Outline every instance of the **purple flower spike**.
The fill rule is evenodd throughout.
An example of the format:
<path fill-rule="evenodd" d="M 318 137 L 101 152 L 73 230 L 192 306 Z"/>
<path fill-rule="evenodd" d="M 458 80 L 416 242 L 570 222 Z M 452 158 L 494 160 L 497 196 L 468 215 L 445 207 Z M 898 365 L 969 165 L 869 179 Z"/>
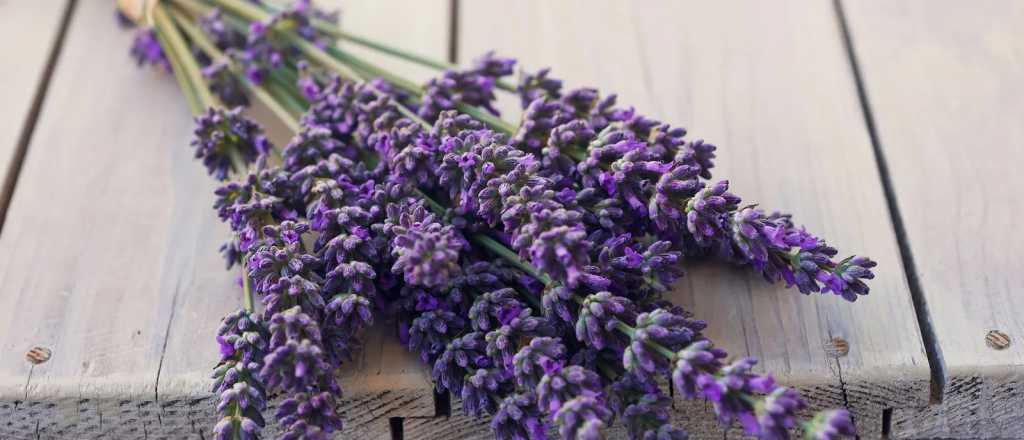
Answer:
<path fill-rule="evenodd" d="M 526 108 L 532 103 L 539 99 L 546 98 L 556 99 L 560 97 L 560 91 L 562 87 L 562 81 L 554 78 L 549 78 L 550 69 L 546 68 L 541 70 L 534 74 L 524 74 L 521 79 L 517 89 L 520 96 L 522 108 Z"/>
<path fill-rule="evenodd" d="M 487 77 L 498 78 L 512 75 L 517 61 L 511 58 L 505 58 L 497 56 L 493 51 L 491 51 L 474 60 L 474 67 L 476 71 L 483 76 Z"/>
<path fill-rule="evenodd" d="M 331 438 L 331 433 L 342 430 L 343 425 L 338 412 L 335 397 L 331 392 L 320 392 L 318 393 L 302 393 L 294 394 L 281 402 L 275 414 L 282 431 L 278 438 L 292 440 L 321 439 L 326 440 Z"/>
<path fill-rule="evenodd" d="M 318 325 L 311 317 L 302 312 L 298 306 L 284 312 L 276 314 L 272 317 L 270 326 L 271 336 L 270 344 L 271 350 L 264 360 L 265 364 L 260 372 L 260 376 L 264 381 L 268 388 L 280 387 L 286 390 L 297 392 L 326 384 L 330 387 L 334 387 L 331 365 L 327 362 L 322 345 L 322 336 Z"/>
<path fill-rule="evenodd" d="M 596 397 L 601 395 L 602 384 L 599 376 L 594 372 L 578 365 L 563 366 L 558 362 L 544 362 L 545 373 L 536 388 L 540 407 L 547 412 L 554 414 L 568 401 L 578 396 L 583 397 Z"/>
<path fill-rule="evenodd" d="M 805 423 L 804 428 L 806 438 L 814 440 L 831 440 L 846 437 L 856 437 L 856 430 L 848 411 L 844 410 L 830 410 L 820 412 L 809 422 Z"/>
<path fill-rule="evenodd" d="M 362 334 L 363 330 L 373 322 L 371 301 L 365 297 L 355 294 L 337 294 L 324 306 L 324 342 L 325 348 L 330 354 L 331 364 L 338 365 L 344 360 L 350 360 L 354 350 L 358 344 L 357 340 Z"/>
<path fill-rule="evenodd" d="M 607 346 L 620 347 L 624 345 L 623 334 L 616 330 L 616 326 L 620 323 L 630 324 L 636 317 L 633 305 L 629 300 L 623 297 L 616 296 L 609 292 L 605 291 L 588 296 L 581 307 L 579 317 L 576 322 L 575 327 L 576 338 L 585 344 L 597 349 L 601 349 Z"/>
<path fill-rule="evenodd" d="M 548 142 L 548 137 L 556 126 L 568 121 L 568 116 L 560 102 L 543 99 L 537 99 L 525 108 L 520 126 L 512 139 L 512 145 L 520 149 L 534 154 L 539 153 Z M 561 139 L 555 138 L 556 146 L 564 144 Z M 571 144 L 572 139 L 566 139 L 566 144 Z"/>
<path fill-rule="evenodd" d="M 136 59 L 138 66 L 149 65 L 156 66 L 163 69 L 168 72 L 171 72 L 171 66 L 156 36 L 155 31 L 151 28 L 140 28 L 136 33 L 131 50 L 131 55 Z"/>
<path fill-rule="evenodd" d="M 478 295 L 469 311 L 469 319 L 474 330 L 486 332 L 494 328 L 509 324 L 514 318 L 518 317 L 525 306 L 517 299 L 515 289 L 506 288 Z"/>
<path fill-rule="evenodd" d="M 244 382 L 236 382 L 233 386 L 221 393 L 217 408 L 218 412 L 225 416 L 214 426 L 214 439 L 257 439 L 261 430 L 266 424 L 260 412 L 266 406 L 262 391 Z"/>
<path fill-rule="evenodd" d="M 237 437 L 255 439 L 265 424 L 261 413 L 266 407 L 266 392 L 257 375 L 262 365 L 267 348 L 268 332 L 263 326 L 260 315 L 256 315 L 240 310 L 224 318 L 218 333 L 217 340 L 221 347 L 221 362 L 214 371 L 214 391 L 219 393 L 219 400 L 217 410 L 221 417 L 214 429 L 215 437 L 231 439 Z"/>
<path fill-rule="evenodd" d="M 682 440 L 687 438 L 687 434 L 681 429 L 674 427 L 669 422 L 672 399 L 665 395 L 656 383 L 644 379 L 632 374 L 627 373 L 612 385 L 613 399 L 611 405 L 615 412 L 622 415 L 622 420 L 630 439 L 637 440 Z"/>
<path fill-rule="evenodd" d="M 728 181 L 721 181 L 714 185 L 698 191 L 694 197 L 689 200 L 686 207 L 688 229 L 696 241 L 700 244 L 706 244 L 724 235 L 724 215 L 735 208 L 740 202 L 739 198 L 728 192 Z"/>
<path fill-rule="evenodd" d="M 214 62 L 203 68 L 202 73 L 208 82 L 210 90 L 226 105 L 230 107 L 249 106 L 249 101 L 242 84 L 231 70 L 230 65 L 224 60 Z"/>
<path fill-rule="evenodd" d="M 559 428 L 559 433 L 563 439 L 584 440 L 599 440 L 605 438 L 605 430 L 613 415 L 605 403 L 596 397 L 588 396 L 580 396 L 567 401 L 554 414 L 554 419 Z"/>
<path fill-rule="evenodd" d="M 659 353 L 654 352 L 649 344 L 657 344 L 674 352 L 692 341 L 695 335 L 690 326 L 691 322 L 687 318 L 672 313 L 664 309 L 656 309 L 650 312 L 640 314 L 636 319 L 635 329 L 631 337 L 630 343 L 623 355 L 623 365 L 626 370 L 636 374 L 641 377 L 650 377 L 659 373 L 667 373 L 670 368 L 669 360 Z"/>
<path fill-rule="evenodd" d="M 464 379 L 468 371 L 488 368 L 493 365 L 485 353 L 485 342 L 483 333 L 473 332 L 452 340 L 434 363 L 432 372 L 436 387 L 440 390 L 446 389 L 455 395 L 461 395 Z"/>
<path fill-rule="evenodd" d="M 491 422 L 491 427 L 497 440 L 547 440 L 546 432 L 548 428 L 536 403 L 536 396 L 531 391 L 523 394 L 514 394 L 505 398 L 501 403 Z"/>
<path fill-rule="evenodd" d="M 304 126 L 292 139 L 282 152 L 285 163 L 285 169 L 291 172 L 296 172 L 310 165 L 317 165 L 319 161 L 333 154 L 338 154 L 343 156 L 356 154 L 349 150 L 345 144 L 332 137 L 331 132 L 328 128 L 317 126 Z"/>
<path fill-rule="evenodd" d="M 272 147 L 263 133 L 263 129 L 256 123 L 241 114 L 241 107 L 230 110 L 211 108 L 204 114 L 196 118 L 195 137 L 191 144 L 195 149 L 195 157 L 202 160 L 209 173 L 219 180 L 225 180 L 231 172 L 243 172 L 245 167 L 256 160 L 258 156 L 267 153 Z"/>
<path fill-rule="evenodd" d="M 702 394 L 713 403 L 720 422 L 724 426 L 730 426 L 732 419 L 737 419 L 748 434 L 757 434 L 760 429 L 752 402 L 744 396 L 756 393 L 768 393 L 774 388 L 774 381 L 769 377 L 757 377 L 750 372 L 757 360 L 750 358 L 743 358 L 723 367 L 715 378 L 703 377 L 699 382 Z"/>
<path fill-rule="evenodd" d="M 201 28 L 217 47 L 222 50 L 235 49 L 242 49 L 246 42 L 246 36 L 242 33 L 227 25 L 223 19 L 223 12 L 219 9 L 214 9 L 211 13 L 199 19 L 199 24 Z"/>
<path fill-rule="evenodd" d="M 527 344 L 522 346 L 513 358 L 513 369 L 517 385 L 525 389 L 534 390 L 545 373 L 544 365 L 561 362 L 566 358 L 567 352 L 565 347 L 558 338 L 544 337 L 535 337 Z"/>
<path fill-rule="evenodd" d="M 679 165 L 660 177 L 655 185 L 655 193 L 648 203 L 648 209 L 652 218 L 659 230 L 666 231 L 683 230 L 681 226 L 686 220 L 685 207 L 687 201 L 703 188 L 703 184 L 698 178 L 699 169 L 691 166 Z"/>
<path fill-rule="evenodd" d="M 516 343 L 522 339 L 550 335 L 553 331 L 553 327 L 543 318 L 532 316 L 532 310 L 527 308 L 520 311 L 518 315 L 500 327 L 486 334 L 487 352 L 496 365 L 500 365 L 511 371 L 513 367 L 513 358 L 517 350 Z"/>
<path fill-rule="evenodd" d="M 498 410 L 496 397 L 508 383 L 504 373 L 499 369 L 479 369 L 466 376 L 462 390 L 461 397 L 463 401 L 463 409 L 466 414 L 479 417 L 483 414 L 493 414 Z"/>
<path fill-rule="evenodd" d="M 596 247 L 600 252 L 597 259 L 600 274 L 611 281 L 610 288 L 615 289 L 614 293 L 638 302 L 643 302 L 649 299 L 658 297 L 670 287 L 680 274 L 677 263 L 680 258 L 680 251 L 674 250 L 672 242 L 666 241 L 635 240 L 629 233 L 609 238 Z"/>
<path fill-rule="evenodd" d="M 442 111 L 455 109 L 459 104 L 481 107 L 494 115 L 499 115 L 498 111 L 493 107 L 493 103 L 496 99 L 494 92 L 495 84 L 500 78 L 511 74 L 516 60 L 497 58 L 491 52 L 478 59 L 474 68 L 464 71 L 457 71 L 451 70 L 445 71 L 441 77 L 432 79 L 425 84 L 425 92 L 423 98 L 423 103 L 419 110 L 418 115 L 429 122 L 434 122 Z"/>
<path fill-rule="evenodd" d="M 870 270 L 878 264 L 866 257 L 858 256 L 852 256 L 840 262 L 832 272 L 832 274 L 825 283 L 829 290 L 841 296 L 850 301 L 855 301 L 858 296 L 868 294 L 869 289 L 863 280 L 874 279 L 874 273 Z"/>
<path fill-rule="evenodd" d="M 448 340 L 454 335 L 459 333 L 465 324 L 463 319 L 451 311 L 439 310 L 434 310 L 422 314 L 413 320 L 410 328 L 408 345 L 411 350 L 417 351 L 424 362 L 430 364 L 444 351 Z"/>
<path fill-rule="evenodd" d="M 400 209 L 395 205 L 389 206 L 389 220 L 395 223 L 391 230 L 394 236 L 392 240 L 392 253 L 396 259 L 391 271 L 396 274 L 403 274 L 406 283 L 427 287 L 439 287 L 447 285 L 450 280 L 460 272 L 459 257 L 461 251 L 468 246 L 468 242 L 450 225 L 443 225 L 435 220 L 433 215 L 428 213 L 424 203 L 417 202 Z"/>
<path fill-rule="evenodd" d="M 713 379 L 715 374 L 723 365 L 722 361 L 727 355 L 726 351 L 713 347 L 710 340 L 701 340 L 693 343 L 677 353 L 676 365 L 672 373 L 672 379 L 677 391 L 685 398 L 692 399 L 701 396 L 701 383 Z"/>
<path fill-rule="evenodd" d="M 796 413 L 806 407 L 806 403 L 802 399 L 797 391 L 784 387 L 778 387 L 767 396 L 757 407 L 759 430 L 758 434 L 762 439 L 771 440 L 784 440 L 789 438 L 789 430 L 796 426 Z"/>

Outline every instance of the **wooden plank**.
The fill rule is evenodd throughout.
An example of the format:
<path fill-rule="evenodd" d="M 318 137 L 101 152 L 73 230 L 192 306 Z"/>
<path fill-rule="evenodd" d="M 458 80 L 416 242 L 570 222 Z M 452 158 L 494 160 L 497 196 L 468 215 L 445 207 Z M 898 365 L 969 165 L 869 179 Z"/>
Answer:
<path fill-rule="evenodd" d="M 215 184 L 190 156 L 191 117 L 174 81 L 162 73 L 138 70 L 126 55 L 132 36 L 114 25 L 110 3 L 84 1 L 78 7 L 12 206 L 6 229 L 0 239 L 0 438 L 73 437 L 77 438 L 202 437 L 215 422 L 209 373 L 217 358 L 212 339 L 221 317 L 241 304 L 234 273 L 225 272 L 216 248 L 229 234 L 210 208 Z M 431 383 L 415 359 L 398 345 L 391 326 L 384 323 L 368 335 L 367 348 L 341 379 L 347 394 L 342 406 L 348 423 L 346 433 L 366 438 L 389 438 L 387 417 L 434 415 Z M 440 57 L 447 42 L 446 2 L 389 4 L 410 13 L 401 15 L 410 23 L 434 19 L 435 36 L 408 34 L 406 39 L 421 45 L 433 40 Z M 349 27 L 370 33 L 384 28 L 370 3 L 345 2 Z M 51 349 L 51 360 L 33 367 L 23 356 L 33 345 Z M 402 26 L 399 18 L 390 17 L 387 26 Z"/>
<path fill-rule="evenodd" d="M 1019 201 L 1024 182 L 1018 166 L 1024 159 L 1024 42 L 1019 24 L 1024 23 L 1024 3 L 987 0 L 968 4 L 953 1 L 843 1 L 853 43 L 904 228 L 920 291 L 924 298 L 944 368 L 943 404 L 923 411 L 895 411 L 893 434 L 900 437 L 1018 437 L 1024 430 L 1024 279 L 1019 258 L 1024 241 L 1015 224 L 1024 213 Z M 999 350 L 986 343 L 986 334 L 996 329 L 1009 337 L 1010 345 Z"/>
<path fill-rule="evenodd" d="M 2 221 L 29 135 L 37 113 L 39 100 L 53 52 L 57 43 L 63 17 L 70 3 L 62 0 L 34 4 L 30 2 L 0 2 L 0 53 L 4 54 L 4 68 L 0 70 L 0 183 L 0 221 Z"/>
<path fill-rule="evenodd" d="M 847 406 L 854 412 L 861 434 L 869 438 L 881 436 L 884 409 L 924 406 L 928 399 L 929 370 L 869 138 L 863 120 L 839 28 L 830 1 L 806 1 L 721 3 L 694 1 L 645 2 L 642 7 L 615 1 L 533 2 L 474 1 L 461 3 L 459 53 L 464 61 L 491 49 L 519 58 L 527 70 L 548 66 L 571 87 L 591 85 L 619 93 L 622 105 L 634 105 L 645 114 L 689 128 L 691 132 L 720 146 L 715 177 L 729 178 L 736 193 L 771 209 L 783 209 L 845 251 L 868 254 L 880 263 L 872 294 L 851 305 L 835 297 L 804 297 L 795 291 L 771 286 L 744 271 L 713 264 L 697 264 L 679 284 L 672 298 L 710 322 L 709 336 L 735 355 L 755 355 L 782 383 L 800 387 L 815 408 Z M 705 423 L 707 407 L 700 402 L 683 407 L 678 416 L 696 438 L 721 437 L 721 431 Z M 838 359 L 827 354 L 826 343 L 838 336 L 850 343 L 850 353 Z M 464 421 L 456 421 L 457 430 L 433 429 L 432 436 L 467 435 Z M 488 428 L 478 423 L 479 433 Z"/>
<path fill-rule="evenodd" d="M 174 82 L 164 75 L 139 71 L 127 56 L 132 34 L 117 28 L 108 2 L 79 3 L 23 170 L 0 242 L 0 348 L 0 402 L 17 404 L 12 426 L 0 426 L 4 437 L 36 436 L 138 436 L 144 433 L 154 409 L 155 381 L 172 304 L 191 284 L 193 265 L 204 260 L 209 245 L 198 232 L 219 227 L 209 214 L 209 194 L 212 184 L 192 162 L 186 148 L 192 123 Z M 36 345 L 52 349 L 52 360 L 34 367 L 24 359 L 24 352 Z"/>

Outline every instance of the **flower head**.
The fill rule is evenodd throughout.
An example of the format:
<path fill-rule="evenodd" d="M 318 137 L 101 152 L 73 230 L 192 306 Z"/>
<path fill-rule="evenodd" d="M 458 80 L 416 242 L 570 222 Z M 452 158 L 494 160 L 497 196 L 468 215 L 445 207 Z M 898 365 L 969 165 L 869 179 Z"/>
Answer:
<path fill-rule="evenodd" d="M 220 180 L 226 179 L 231 172 L 243 172 L 245 167 L 256 160 L 258 156 L 267 153 L 272 147 L 263 133 L 263 129 L 256 123 L 241 114 L 241 108 L 226 110 L 218 108 L 209 108 L 206 113 L 196 118 L 195 137 L 191 144 L 195 149 L 195 158 L 201 159 L 211 175 Z"/>

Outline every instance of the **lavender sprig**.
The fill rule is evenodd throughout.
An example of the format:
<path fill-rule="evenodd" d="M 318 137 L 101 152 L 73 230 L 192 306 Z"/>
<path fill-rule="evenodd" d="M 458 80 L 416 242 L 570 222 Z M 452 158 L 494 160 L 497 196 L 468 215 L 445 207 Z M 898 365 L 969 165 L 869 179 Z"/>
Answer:
<path fill-rule="evenodd" d="M 496 249 L 499 255 L 512 261 L 543 281 L 551 292 L 563 288 L 560 284 L 584 290 L 621 289 L 613 280 L 631 279 L 622 274 L 643 266 L 635 257 L 644 239 L 626 238 L 622 257 L 609 258 L 604 261 L 617 261 L 615 277 L 602 276 L 602 268 L 588 263 L 594 259 L 585 241 L 593 233 L 608 234 L 642 231 L 648 223 L 637 220 L 635 215 L 645 209 L 643 199 L 650 196 L 649 187 L 638 183 L 650 178 L 644 174 L 668 169 L 665 161 L 657 162 L 656 157 L 665 153 L 674 154 L 670 167 L 683 166 L 708 168 L 708 149 L 694 143 L 687 147 L 679 142 L 684 132 L 662 128 L 646 119 L 633 117 L 630 112 L 615 112 L 610 100 L 598 101 L 594 93 L 579 91 L 561 96 L 564 111 L 575 118 L 574 126 L 560 124 L 550 129 L 555 134 L 540 158 L 529 155 L 514 160 L 511 174 L 479 179 L 475 177 L 454 194 L 462 193 L 462 200 L 482 199 L 476 212 L 464 211 L 488 219 L 492 226 L 501 226 L 496 232 L 499 237 L 533 262 L 532 267 Z M 743 362 L 708 373 L 721 386 L 708 388 L 707 393 L 719 392 L 720 414 L 732 414 L 724 419 L 738 418 L 749 428 L 750 407 L 766 409 L 755 420 L 762 436 L 779 426 L 792 425 L 785 414 L 800 403 L 794 396 L 771 385 L 771 381 L 748 374 L 750 362 Z M 778 276 L 809 291 L 818 288 L 849 291 L 867 290 L 861 280 L 870 277 L 871 260 L 851 259 L 835 264 L 829 259 L 835 251 L 805 234 L 790 232 L 784 242 L 790 247 L 799 246 L 802 252 L 790 259 L 790 273 L 780 268 Z M 494 367 L 476 368 L 470 377 L 470 387 L 463 386 L 463 393 L 479 411 L 493 412 L 498 410 L 495 397 L 512 393 L 511 370 L 514 363 L 516 332 L 532 337 L 534 330 L 548 325 L 525 309 L 515 318 L 483 337 L 488 343 L 488 354 Z M 362 131 L 357 139 L 363 142 L 376 138 L 371 144 L 384 155 L 389 166 L 393 158 L 408 157 L 404 162 L 417 165 L 439 159 L 430 149 L 417 152 L 409 148 L 422 146 L 421 140 L 429 141 L 428 145 L 445 145 L 444 137 L 458 137 L 459 131 L 430 140 L 425 131 L 412 130 L 408 135 L 394 135 L 404 127 L 416 127 L 403 121 L 399 114 L 408 113 L 399 106 L 395 112 L 379 100 L 357 111 L 360 126 L 369 130 Z M 698 246 L 724 251 L 724 238 L 731 229 L 726 218 L 738 206 L 738 198 L 731 202 L 725 184 L 707 188 L 699 184 L 689 189 L 675 185 L 670 181 L 663 185 L 665 192 L 696 190 L 692 196 L 664 199 L 685 202 L 686 224 Z M 630 356 L 637 361 L 626 365 L 640 365 L 640 370 L 649 372 L 664 370 L 666 366 L 650 359 L 646 346 L 670 360 L 677 358 L 666 346 L 682 346 L 690 340 L 690 336 L 683 337 L 683 323 L 672 323 L 671 315 L 652 310 L 651 317 L 638 322 L 630 316 L 618 316 L 605 324 L 631 337 Z M 609 421 L 609 416 L 594 408 L 606 397 L 589 387 L 575 389 L 560 398 L 551 415 L 560 426 L 564 436 L 589 436 L 599 434 Z M 613 222 L 588 221 L 597 204 L 579 204 L 565 190 L 573 191 L 573 180 L 589 177 L 595 192 L 599 189 L 619 198 L 635 217 L 626 223 L 632 229 L 616 231 Z M 291 276 L 283 270 L 273 285 L 287 287 L 293 296 L 278 296 L 296 304 L 299 310 L 319 311 L 324 306 L 316 301 L 320 289 L 313 273 L 303 273 L 305 263 L 319 265 L 312 260 L 303 262 L 298 251 L 284 249 L 284 260 L 300 262 Z M 594 168 L 572 170 L 566 158 L 576 158 L 583 143 L 575 140 L 589 138 L 587 122 L 599 131 L 608 129 L 632 132 L 635 138 L 623 133 L 621 140 L 603 150 L 590 150 L 603 152 L 598 161 L 589 164 Z M 439 325 L 436 319 L 455 314 L 447 308 L 426 311 L 430 329 L 438 332 L 432 336 L 424 333 L 419 340 L 433 340 L 423 345 L 426 359 L 432 359 L 440 353 L 437 347 L 451 341 L 447 324 Z M 571 322 L 579 310 L 572 303 L 583 304 L 586 300 L 562 289 L 560 310 L 545 310 L 547 316 L 565 315 Z M 315 330 L 304 323 L 305 330 L 291 332 L 307 343 L 310 362 L 317 360 Z M 276 191 L 285 205 L 293 205 L 307 199 L 311 185 L 297 196 Z M 318 427 L 310 431 L 300 422 L 289 423 L 298 435 L 326 432 Z M 287 247 L 293 244 L 286 239 L 280 243 L 282 234 L 263 228 L 263 234 Z M 423 185 L 431 168 L 403 168 L 422 169 L 416 182 Z M 502 63 L 479 68 L 487 72 L 506 69 Z M 315 421 L 317 412 L 307 412 L 300 419 Z M 267 290 L 265 277 L 257 281 L 258 290 Z M 330 418 L 313 424 L 331 429 Z M 608 168 L 613 168 L 622 175 L 605 174 Z M 525 295 L 538 294 L 537 290 L 527 287 Z M 526 175 L 532 170 L 538 173 L 537 180 Z M 669 221 L 660 233 L 676 226 Z M 558 375 L 554 369 L 544 375 L 548 378 Z M 389 173 L 402 168 L 388 166 L 385 172 Z M 751 396 L 767 394 L 767 399 L 758 400 Z M 281 346 L 291 350 L 293 339 Z M 326 151 L 318 150 L 311 156 L 323 156 Z M 293 398 L 300 399 L 311 395 L 299 393 Z M 671 276 L 657 275 L 654 280 L 667 279 Z M 456 325 L 455 333 L 460 332 L 464 325 Z M 542 401 L 553 394 L 538 395 Z M 320 383 L 315 386 L 331 388 L 329 384 Z M 303 52 L 310 50 L 308 45 L 300 46 Z M 291 361 L 295 370 L 301 362 Z M 309 403 L 315 407 L 325 407 L 320 403 Z M 634 174 L 640 181 L 629 182 Z M 683 173 L 676 177 L 693 179 Z M 615 159 L 610 165 L 600 161 Z M 596 340 L 583 341 L 593 346 Z M 284 365 L 276 357 L 275 365 Z M 415 143 L 401 139 L 418 139 Z M 407 264 L 399 270 L 406 273 Z M 313 165 L 302 159 L 304 166 Z M 284 316 L 280 310 L 274 317 Z M 643 285 L 658 286 L 645 281 Z M 657 286 L 652 291 L 661 292 Z"/>

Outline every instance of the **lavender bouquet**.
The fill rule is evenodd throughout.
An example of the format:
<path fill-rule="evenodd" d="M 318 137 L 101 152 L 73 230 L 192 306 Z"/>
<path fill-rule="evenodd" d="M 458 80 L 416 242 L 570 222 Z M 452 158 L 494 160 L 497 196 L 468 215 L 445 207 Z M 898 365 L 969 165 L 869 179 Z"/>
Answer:
<path fill-rule="evenodd" d="M 489 416 L 497 439 L 600 439 L 616 424 L 633 439 L 684 439 L 687 432 L 670 422 L 671 393 L 712 403 L 720 423 L 766 439 L 787 438 L 800 425 L 807 438 L 826 439 L 855 435 L 846 410 L 831 410 L 799 423 L 795 414 L 807 406 L 798 393 L 753 370 L 755 359 L 726 360 L 728 354 L 701 333 L 707 324 L 662 298 L 690 258 L 712 258 L 749 267 L 770 282 L 795 286 L 801 293 L 833 293 L 851 301 L 868 293 L 874 262 L 864 257 L 836 258 L 837 251 L 781 213 L 767 213 L 729 191 L 728 181 L 710 181 L 716 146 L 687 136 L 686 130 L 642 115 L 591 88 L 568 90 L 546 70 L 522 74 L 517 86 L 507 83 L 516 61 L 485 53 L 469 70 L 428 59 L 340 30 L 335 16 L 299 0 L 286 8 L 255 0 L 168 0 L 121 7 L 123 22 L 140 25 L 131 53 L 139 62 L 172 71 L 195 114 L 194 153 L 214 178 L 222 182 L 214 208 L 235 234 L 221 248 L 229 268 L 240 267 L 244 308 L 225 317 L 217 334 L 222 359 L 213 372 L 220 419 L 213 429 L 216 439 L 259 438 L 269 394 L 282 396 L 275 415 L 283 439 L 326 438 L 344 428 L 336 408 L 341 390 L 334 376 L 358 347 L 361 334 L 376 315 L 396 315 L 401 339 L 431 369 L 438 391 L 456 394 L 468 415 Z M 341 49 L 335 42 L 341 39 L 440 70 L 439 76 L 420 86 Z M 241 113 L 251 100 L 262 103 L 295 134 L 283 149 L 271 145 L 258 124 Z M 525 110 L 518 125 L 504 122 L 493 105 L 497 93 L 517 93 Z"/>

